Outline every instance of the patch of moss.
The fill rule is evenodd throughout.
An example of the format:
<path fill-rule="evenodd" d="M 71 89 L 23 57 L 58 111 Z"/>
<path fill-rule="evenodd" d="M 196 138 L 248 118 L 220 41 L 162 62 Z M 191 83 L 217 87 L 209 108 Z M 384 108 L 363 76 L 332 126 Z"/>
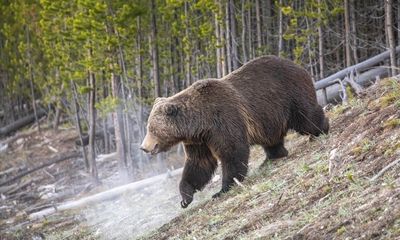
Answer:
<path fill-rule="evenodd" d="M 366 152 L 370 151 L 375 144 L 374 142 L 366 138 L 365 138 L 355 147 L 351 150 L 351 153 L 356 156 Z"/>
<path fill-rule="evenodd" d="M 349 109 L 349 106 L 345 104 L 341 104 L 334 106 L 331 112 L 331 116 L 334 118 L 335 118 L 342 114 Z"/>
<path fill-rule="evenodd" d="M 383 127 L 386 128 L 391 129 L 395 128 L 400 125 L 400 119 L 398 118 L 395 118 L 388 120 L 383 123 Z"/>
<path fill-rule="evenodd" d="M 394 103 L 397 106 L 395 107 L 400 107 L 400 83 L 395 79 L 391 79 L 387 81 L 384 81 L 383 85 L 388 93 L 383 96 L 379 99 L 380 102 L 382 107 L 386 107 Z"/>
<path fill-rule="evenodd" d="M 336 234 L 341 235 L 346 232 L 346 230 L 345 226 L 340 227 L 338 230 L 337 228 Z"/>

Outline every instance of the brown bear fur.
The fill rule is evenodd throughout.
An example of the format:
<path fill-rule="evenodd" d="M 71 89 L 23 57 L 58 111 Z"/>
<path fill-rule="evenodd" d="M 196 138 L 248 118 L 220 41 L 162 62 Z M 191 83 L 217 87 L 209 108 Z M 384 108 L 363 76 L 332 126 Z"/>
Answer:
<path fill-rule="evenodd" d="M 211 178 L 217 166 L 217 159 L 221 162 L 223 175 L 221 191 L 215 195 L 228 191 L 235 179 L 242 181 L 246 175 L 248 166 L 249 150 L 250 145 L 260 145 L 264 148 L 268 158 L 272 159 L 287 156 L 288 153 L 284 146 L 284 137 L 289 129 L 293 129 L 301 134 L 316 136 L 322 133 L 328 133 L 329 123 L 317 101 L 314 87 L 310 76 L 304 69 L 290 61 L 273 56 L 264 56 L 251 61 L 240 68 L 221 79 L 213 79 L 199 80 L 186 89 L 171 97 L 158 99 L 154 105 L 148 120 L 147 134 L 141 148 L 154 154 L 166 150 L 180 142 L 184 143 L 186 161 L 180 185 L 180 190 L 182 197 L 181 206 L 185 207 L 192 201 L 195 191 L 202 190 Z"/>

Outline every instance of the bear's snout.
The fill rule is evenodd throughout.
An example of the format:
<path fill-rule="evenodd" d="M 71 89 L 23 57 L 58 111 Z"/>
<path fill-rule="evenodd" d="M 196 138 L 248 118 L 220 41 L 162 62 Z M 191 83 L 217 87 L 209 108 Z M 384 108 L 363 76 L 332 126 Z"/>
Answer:
<path fill-rule="evenodd" d="M 189 183 L 185 181 L 181 181 L 180 184 L 180 191 L 182 199 L 181 203 L 181 207 L 184 208 L 188 207 L 188 206 L 193 200 L 193 196 L 196 191 Z"/>
<path fill-rule="evenodd" d="M 156 154 L 159 152 L 159 146 L 155 138 L 149 133 L 147 133 L 140 147 L 140 149 L 147 153 Z"/>

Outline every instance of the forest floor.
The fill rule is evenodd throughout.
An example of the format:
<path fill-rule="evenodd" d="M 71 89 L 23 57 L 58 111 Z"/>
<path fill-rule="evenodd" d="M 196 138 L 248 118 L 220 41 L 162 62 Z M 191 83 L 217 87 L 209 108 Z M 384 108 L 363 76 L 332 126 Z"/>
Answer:
<path fill-rule="evenodd" d="M 11 189 L 0 189 L 0 239 L 25 239 L 33 237 L 37 239 L 132 239 L 139 237 L 143 239 L 345 239 L 400 239 L 400 142 L 400 84 L 394 80 L 384 80 L 365 90 L 365 96 L 358 98 L 350 97 L 349 103 L 332 107 L 327 113 L 331 123 L 331 133 L 312 141 L 295 133 L 289 133 L 286 139 L 289 157 L 263 163 L 265 157 L 261 148 L 253 147 L 251 154 L 250 174 L 241 186 L 237 186 L 217 200 L 210 200 L 210 196 L 220 187 L 219 172 L 203 192 L 197 193 L 191 206 L 186 211 L 179 208 L 178 177 L 173 177 L 134 192 L 129 192 L 117 198 L 70 211 L 58 212 L 43 219 L 33 221 L 26 218 L 29 213 L 40 210 L 44 203 L 50 205 L 73 197 L 78 198 L 103 190 L 99 188 L 91 188 L 84 173 L 81 160 L 65 162 L 53 165 L 24 178 Z M 36 139 L 35 135 L 30 136 L 34 141 L 24 139 L 14 143 L 5 153 L 1 153 L 0 172 L 12 169 L 19 171 L 31 163 L 26 159 L 40 159 L 36 154 L 56 154 L 54 149 L 61 153 L 73 147 L 73 141 L 65 141 L 76 137 L 64 129 L 45 144 L 46 135 Z M 101 162 L 99 171 L 106 180 L 116 175 L 116 161 Z M 0 176 L 0 181 L 9 176 Z M 11 171 L 5 175 L 16 174 Z"/>

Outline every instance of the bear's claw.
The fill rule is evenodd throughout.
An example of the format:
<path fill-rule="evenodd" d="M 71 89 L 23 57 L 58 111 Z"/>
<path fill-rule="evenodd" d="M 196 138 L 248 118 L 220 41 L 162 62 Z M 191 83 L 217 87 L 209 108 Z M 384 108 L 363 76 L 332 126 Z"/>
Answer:
<path fill-rule="evenodd" d="M 181 207 L 183 208 L 187 208 L 190 203 L 190 202 L 185 201 L 187 200 L 182 200 L 181 203 Z"/>

